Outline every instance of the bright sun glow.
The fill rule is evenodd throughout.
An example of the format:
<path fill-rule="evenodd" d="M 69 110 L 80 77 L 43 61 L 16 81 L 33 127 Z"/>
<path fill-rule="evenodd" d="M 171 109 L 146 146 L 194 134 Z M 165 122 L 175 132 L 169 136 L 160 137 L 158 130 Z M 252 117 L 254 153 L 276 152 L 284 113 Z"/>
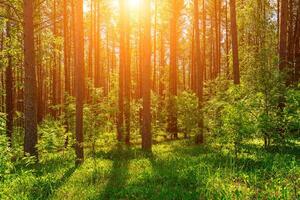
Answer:
<path fill-rule="evenodd" d="M 137 9 L 139 6 L 140 0 L 128 0 L 129 7 L 133 9 Z"/>

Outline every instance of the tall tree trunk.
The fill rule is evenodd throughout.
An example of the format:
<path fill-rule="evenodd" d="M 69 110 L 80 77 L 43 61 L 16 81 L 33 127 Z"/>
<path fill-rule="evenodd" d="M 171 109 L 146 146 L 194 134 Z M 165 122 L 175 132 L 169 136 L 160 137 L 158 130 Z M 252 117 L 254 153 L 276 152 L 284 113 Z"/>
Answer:
<path fill-rule="evenodd" d="M 90 83 L 91 83 L 93 79 L 92 75 L 93 69 L 93 62 L 94 38 L 94 1 L 92 0 L 90 2 L 90 18 L 89 35 L 89 40 L 88 56 L 88 64 L 87 69 L 88 67 L 87 78 L 86 76 L 87 80 L 86 94 L 87 102 L 90 102 L 91 100 L 91 95 L 90 93 L 92 88 Z"/>
<path fill-rule="evenodd" d="M 294 19 L 294 0 L 289 0 L 289 8 L 288 13 L 289 11 L 288 18 L 288 31 L 287 52 L 287 58 L 288 66 L 287 64 L 288 69 L 287 74 L 287 85 L 290 85 L 293 81 L 294 69 L 293 69 L 295 44 L 294 30 L 295 26 Z"/>
<path fill-rule="evenodd" d="M 207 79 L 206 66 L 206 11 L 205 0 L 203 0 L 202 3 L 202 26 L 203 24 L 202 28 L 203 34 L 202 39 L 203 43 L 202 54 L 202 60 L 203 64 L 202 62 L 203 68 L 203 79 L 205 80 Z"/>
<path fill-rule="evenodd" d="M 70 81 L 70 43 L 68 31 L 68 24 L 69 20 L 68 17 L 67 4 L 67 0 L 63 0 L 63 18 L 64 44 L 64 64 L 65 86 L 65 91 L 66 95 L 70 95 L 71 90 Z M 65 100 L 66 102 L 66 99 Z"/>
<path fill-rule="evenodd" d="M 211 11 L 210 16 L 211 25 L 210 30 L 210 41 L 212 41 L 210 47 L 210 57 L 209 74 L 209 78 L 211 81 L 214 77 L 215 60 L 214 47 L 214 36 L 213 19 L 213 15 Z"/>
<path fill-rule="evenodd" d="M 280 58 L 279 68 L 282 72 L 283 71 L 286 69 L 287 61 L 287 29 L 288 11 L 288 2 L 287 0 L 283 0 L 281 1 L 281 5 L 280 12 L 281 10 L 280 19 L 280 33 L 279 52 L 279 60 Z"/>
<path fill-rule="evenodd" d="M 83 138 L 83 108 L 84 90 L 85 86 L 84 85 L 84 43 L 83 20 L 83 0 L 77 0 L 75 5 L 76 11 L 75 10 L 76 21 L 77 23 L 75 29 L 75 39 L 76 46 L 75 44 L 76 64 L 76 74 L 75 72 L 76 80 L 76 141 L 75 145 L 76 159 L 75 163 L 78 165 L 82 163 L 84 159 Z"/>
<path fill-rule="evenodd" d="M 5 88 L 5 86 L 4 73 L 1 69 L 0 72 L 0 83 L 1 89 L 0 91 L 3 92 L 5 91 L 2 91 L 2 88 Z M 0 102 L 0 112 L 5 112 L 5 96 L 3 95 L 1 95 Z M 1 31 L 0 44 L 0 51 L 3 52 L 4 46 L 4 31 Z"/>
<path fill-rule="evenodd" d="M 68 103 L 68 98 L 70 94 L 71 96 L 70 73 L 70 53 L 71 55 L 70 48 L 70 41 L 68 32 L 68 23 L 69 21 L 68 16 L 67 5 L 67 0 L 63 0 L 63 28 L 64 48 L 64 90 L 64 107 L 65 117 L 64 121 L 66 128 L 66 134 L 69 130 L 69 121 L 68 123 L 69 118 L 68 107 L 67 109 Z M 68 136 L 66 136 L 65 143 L 65 147 L 67 147 L 69 142 L 69 140 Z"/>
<path fill-rule="evenodd" d="M 295 35 L 295 73 L 294 82 L 297 83 L 300 79 L 300 1 L 298 1 L 297 14 L 296 22 Z"/>
<path fill-rule="evenodd" d="M 279 70 L 284 73 L 286 72 L 288 64 L 287 59 L 288 54 L 287 53 L 287 45 L 288 23 L 287 25 L 288 19 L 288 1 L 286 0 L 282 0 L 280 6 L 281 4 L 280 11 L 281 11 L 280 18 L 280 27 L 279 46 Z M 278 113 L 280 118 L 284 117 L 283 116 L 283 110 L 285 106 L 285 101 L 284 92 L 281 88 L 279 99 L 279 105 L 278 105 L 280 112 Z M 284 132 L 284 128 L 283 127 L 279 127 L 279 135 L 283 136 Z M 286 85 L 287 83 L 287 78 L 285 81 Z"/>
<path fill-rule="evenodd" d="M 4 90 L 5 86 L 5 79 L 4 81 L 5 77 L 5 72 L 1 70 L 0 73 L 0 80 L 1 92 L 5 92 L 4 91 L 2 91 L 2 87 Z M 3 94 L 0 99 L 0 106 L 1 104 L 0 108 L 0 112 L 5 112 L 5 97 Z"/>
<path fill-rule="evenodd" d="M 5 79 L 6 85 L 6 113 L 7 117 L 6 124 L 6 134 L 8 138 L 9 146 L 12 147 L 12 143 L 13 125 L 13 115 L 14 111 L 13 102 L 13 81 L 12 62 L 12 56 L 9 52 L 8 55 L 8 61 L 6 69 L 5 77 L 7 78 Z M 9 41 L 9 43 L 7 44 L 11 45 L 11 23 L 9 19 L 6 24 L 6 35 Z M 7 7 L 7 10 L 8 16 L 11 16 L 11 12 L 9 7 Z"/>
<path fill-rule="evenodd" d="M 24 150 L 25 154 L 27 154 L 38 157 L 38 152 L 36 147 L 37 141 L 37 97 L 36 93 L 37 89 L 36 83 L 35 60 L 34 35 L 34 27 L 33 20 L 34 4 L 33 0 L 24 0 L 24 60 L 25 78 L 24 85 L 24 103 L 25 113 L 24 111 L 25 119 L 25 129 Z"/>
<path fill-rule="evenodd" d="M 195 79 L 196 81 L 195 75 L 196 77 L 195 66 L 195 19 L 193 22 L 192 33 L 191 50 L 191 65 L 190 69 L 191 68 L 190 72 L 191 78 L 190 77 L 191 81 L 191 86 L 190 86 L 192 91 L 196 93 L 196 86 Z"/>
<path fill-rule="evenodd" d="M 233 62 L 233 72 L 234 84 L 240 84 L 240 74 L 239 65 L 238 46 L 238 35 L 237 31 L 236 12 L 236 0 L 230 0 L 230 9 L 231 27 L 232 44 Z"/>
<path fill-rule="evenodd" d="M 43 50 L 41 36 L 43 35 L 39 32 L 36 37 L 36 49 L 39 49 L 39 51 L 37 51 L 36 67 L 37 71 L 37 95 L 38 100 L 37 101 L 37 122 L 40 123 L 41 123 L 44 117 L 45 104 L 44 97 L 43 99 L 44 95 L 43 93 L 46 92 L 43 90 L 44 84 L 44 78 L 43 59 L 42 54 Z M 41 18 L 41 12 L 39 8 L 37 11 L 37 21 L 40 23 L 42 19 Z M 37 0 L 37 4 L 40 4 L 40 0 Z"/>
<path fill-rule="evenodd" d="M 227 78 L 229 78 L 230 74 L 229 63 L 229 36 L 228 19 L 228 0 L 225 0 L 225 29 L 226 39 L 225 43 L 226 41 L 226 46 L 225 50 L 226 54 L 226 66 L 225 73 Z"/>
<path fill-rule="evenodd" d="M 172 13 L 171 20 L 170 25 L 171 23 L 170 38 L 170 61 L 169 82 L 169 95 L 168 116 L 168 125 L 167 130 L 170 134 L 172 138 L 177 139 L 178 137 L 177 116 L 177 110 L 175 97 L 177 96 L 177 75 L 178 77 L 177 60 L 177 21 L 179 17 L 178 1 L 176 0 L 172 0 Z"/>
<path fill-rule="evenodd" d="M 143 104 L 142 117 L 142 149 L 145 150 L 151 151 L 152 145 L 151 121 L 151 113 L 150 106 L 151 102 L 150 95 L 151 81 L 150 83 L 151 69 L 151 0 L 145 0 L 144 11 L 145 16 L 144 17 L 144 41 L 143 39 L 144 54 L 143 58 L 144 58 L 142 73 L 142 86 L 143 84 L 142 91 Z"/>
<path fill-rule="evenodd" d="M 52 112 L 52 116 L 56 118 L 57 116 L 57 112 L 56 107 L 58 102 L 57 101 L 57 52 L 57 48 L 56 41 L 54 41 L 53 44 L 53 58 L 52 75 Z M 54 0 L 53 3 L 53 34 L 56 39 L 57 36 L 57 31 L 56 14 L 56 0 Z"/>
<path fill-rule="evenodd" d="M 96 88 L 100 88 L 101 86 L 101 60 L 100 62 L 101 55 L 100 51 L 101 47 L 100 28 L 100 5 L 99 0 L 96 0 L 95 3 L 95 35 L 94 33 L 95 38 L 94 40 L 95 48 L 94 46 L 95 51 L 95 55 L 94 72 L 94 87 Z"/>
<path fill-rule="evenodd" d="M 163 31 L 161 29 L 160 38 L 160 58 L 159 75 L 159 95 L 160 97 L 164 97 L 164 92 L 165 88 L 163 79 L 165 63 L 165 47 L 163 35 Z"/>
<path fill-rule="evenodd" d="M 119 92 L 118 107 L 119 105 L 117 124 L 117 137 L 118 141 L 122 141 L 123 137 L 124 129 L 124 88 L 125 76 L 126 56 L 126 35 L 125 31 L 126 27 L 125 14 L 126 16 L 125 6 L 125 2 L 124 0 L 120 0 L 120 53 L 119 74 Z"/>
<path fill-rule="evenodd" d="M 125 108 L 124 112 L 125 130 L 126 134 L 125 138 L 125 142 L 128 146 L 130 143 L 130 114 L 131 84 L 131 66 L 130 39 L 130 20 L 129 11 L 130 11 L 128 6 L 125 6 L 125 17 L 124 15 L 125 21 L 125 31 L 125 52 L 123 52 L 125 57 L 124 70 L 124 108 Z"/>
<path fill-rule="evenodd" d="M 221 42 L 220 39 L 220 1 L 218 0 L 214 0 L 214 12 L 215 16 L 214 16 L 215 36 L 215 53 L 214 78 L 217 78 L 220 73 L 220 56 L 221 52 L 220 43 Z"/>
<path fill-rule="evenodd" d="M 153 48 L 153 72 L 152 89 L 155 93 L 157 90 L 156 91 L 157 85 L 156 87 L 157 83 L 157 71 L 156 67 L 157 68 L 156 64 L 157 58 L 157 51 L 156 53 L 157 49 L 157 6 L 158 8 L 157 0 L 155 0 L 155 11 L 154 16 L 155 14 L 154 19 L 154 34 L 153 34 L 154 36 L 153 45 L 154 43 Z"/>
<path fill-rule="evenodd" d="M 72 14 L 71 21 L 71 29 L 70 33 L 71 37 L 72 51 L 73 54 L 72 59 L 72 65 L 70 65 L 70 71 L 71 89 L 71 94 L 74 98 L 76 91 L 76 85 L 75 76 L 76 60 L 76 38 L 75 34 L 76 22 L 76 14 L 75 2 L 73 2 L 77 0 L 71 0 L 71 16 Z"/>
<path fill-rule="evenodd" d="M 201 144 L 204 142 L 203 127 L 203 117 L 202 113 L 203 95 L 203 66 L 201 62 L 200 42 L 199 22 L 199 7 L 198 0 L 194 0 L 194 21 L 195 31 L 196 55 L 195 59 L 196 69 L 196 81 L 197 85 L 196 92 L 198 99 L 198 112 L 200 113 L 198 121 L 198 125 L 199 131 L 195 139 L 196 144 Z"/>

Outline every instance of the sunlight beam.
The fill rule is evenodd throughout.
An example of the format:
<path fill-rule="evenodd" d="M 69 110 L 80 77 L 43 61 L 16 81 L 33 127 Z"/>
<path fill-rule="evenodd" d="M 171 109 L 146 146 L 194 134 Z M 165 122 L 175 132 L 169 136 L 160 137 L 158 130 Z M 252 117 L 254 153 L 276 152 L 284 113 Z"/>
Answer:
<path fill-rule="evenodd" d="M 141 0 L 128 0 L 128 6 L 132 9 L 137 9 L 139 7 L 140 1 Z"/>

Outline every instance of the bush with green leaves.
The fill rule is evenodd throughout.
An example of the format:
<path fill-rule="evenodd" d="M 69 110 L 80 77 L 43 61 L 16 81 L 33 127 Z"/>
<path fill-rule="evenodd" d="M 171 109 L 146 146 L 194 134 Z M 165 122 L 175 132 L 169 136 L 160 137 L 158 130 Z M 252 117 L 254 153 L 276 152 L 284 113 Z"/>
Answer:
<path fill-rule="evenodd" d="M 4 113 L 0 113 L 0 182 L 3 178 L 4 180 L 5 175 L 9 174 L 14 167 L 14 165 L 12 161 L 12 157 L 13 157 L 12 151 L 9 145 L 5 130 L 5 115 Z"/>
<path fill-rule="evenodd" d="M 39 136 L 39 141 L 37 146 L 39 151 L 43 153 L 52 153 L 63 149 L 65 144 L 66 138 L 69 133 L 66 132 L 65 127 L 61 122 L 62 121 L 57 121 L 49 119 L 47 119 L 39 126 L 38 130 Z"/>
<path fill-rule="evenodd" d="M 131 140 L 139 140 L 141 138 L 140 131 L 140 113 L 142 106 L 142 104 L 141 99 L 132 99 L 130 103 L 130 117 L 131 135 Z"/>
<path fill-rule="evenodd" d="M 288 138 L 295 139 L 299 139 L 300 137 L 300 83 L 297 89 L 290 89 L 287 91 L 286 100 L 286 105 L 284 111 L 284 116 L 285 128 L 287 135 Z"/>
<path fill-rule="evenodd" d="M 265 142 L 265 147 L 267 147 L 273 142 L 277 140 L 281 141 L 282 138 L 279 133 L 279 129 L 284 126 L 284 121 L 280 112 L 279 106 L 280 98 L 284 100 L 286 89 L 284 85 L 282 73 L 279 71 L 277 58 L 274 54 L 273 50 L 266 48 L 262 48 L 257 52 L 253 53 L 251 59 L 248 59 L 247 65 L 248 65 L 246 73 L 244 78 L 248 93 L 251 94 L 253 110 L 252 113 L 257 119 L 257 125 L 258 131 Z"/>
<path fill-rule="evenodd" d="M 151 94 L 151 108 L 152 124 L 151 129 L 153 136 L 154 140 L 155 139 L 165 138 L 167 135 L 165 131 L 167 127 L 166 125 L 167 117 L 167 112 L 164 99 L 163 98 L 163 97 L 153 92 Z"/>
<path fill-rule="evenodd" d="M 91 145 L 93 153 L 95 152 L 96 144 L 99 138 L 103 139 L 101 136 L 105 132 L 110 132 L 115 129 L 115 124 L 114 124 L 117 107 L 115 104 L 116 100 L 116 95 L 115 91 L 111 91 L 107 96 L 105 96 L 102 89 L 92 89 L 91 92 L 91 96 L 90 103 L 84 106 L 84 131 L 86 139 L 85 141 L 87 145 Z M 106 142 L 102 143 L 106 145 Z M 105 139 L 109 138 L 104 138 Z"/>
<path fill-rule="evenodd" d="M 186 138 L 192 134 L 193 135 L 197 132 L 198 128 L 197 124 L 198 124 L 199 113 L 198 110 L 198 100 L 197 96 L 193 93 L 188 91 L 184 91 L 178 95 L 177 100 L 178 116 L 178 120 L 179 130 L 183 132 Z"/>
<path fill-rule="evenodd" d="M 253 138 L 255 134 L 255 123 L 256 125 L 255 119 L 252 115 L 251 108 L 251 99 L 246 95 L 246 91 L 244 85 L 232 85 L 226 90 L 221 92 L 222 95 L 218 94 L 214 97 L 209 100 L 206 106 L 205 111 L 207 113 L 208 127 L 214 140 L 219 141 L 222 145 L 224 147 L 231 149 L 233 149 L 236 156 L 241 149 L 241 145 L 245 139 Z"/>

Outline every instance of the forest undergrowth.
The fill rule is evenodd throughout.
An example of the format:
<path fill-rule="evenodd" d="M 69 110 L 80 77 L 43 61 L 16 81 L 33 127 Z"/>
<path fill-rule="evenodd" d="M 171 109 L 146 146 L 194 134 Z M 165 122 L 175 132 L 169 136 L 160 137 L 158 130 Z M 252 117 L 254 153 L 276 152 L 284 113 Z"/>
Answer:
<path fill-rule="evenodd" d="M 0 183 L 0 199 L 7 199 L 295 199 L 299 198 L 299 179 L 300 175 L 299 158 L 300 143 L 287 147 L 273 146 L 266 150 L 263 149 L 263 142 L 259 140 L 253 140 L 242 145 L 241 152 L 238 157 L 215 142 L 210 145 L 196 146 L 190 140 L 182 139 L 174 141 L 158 141 L 153 147 L 153 153 L 142 152 L 137 146 L 128 147 L 112 142 L 108 143 L 103 138 L 114 138 L 114 133 L 105 133 L 97 142 L 97 146 L 94 152 L 88 147 L 88 157 L 82 166 L 74 167 L 74 156 L 73 149 L 53 153 L 41 154 L 39 163 L 35 164 L 28 160 L 24 160 L 14 168 L 15 172 Z"/>

